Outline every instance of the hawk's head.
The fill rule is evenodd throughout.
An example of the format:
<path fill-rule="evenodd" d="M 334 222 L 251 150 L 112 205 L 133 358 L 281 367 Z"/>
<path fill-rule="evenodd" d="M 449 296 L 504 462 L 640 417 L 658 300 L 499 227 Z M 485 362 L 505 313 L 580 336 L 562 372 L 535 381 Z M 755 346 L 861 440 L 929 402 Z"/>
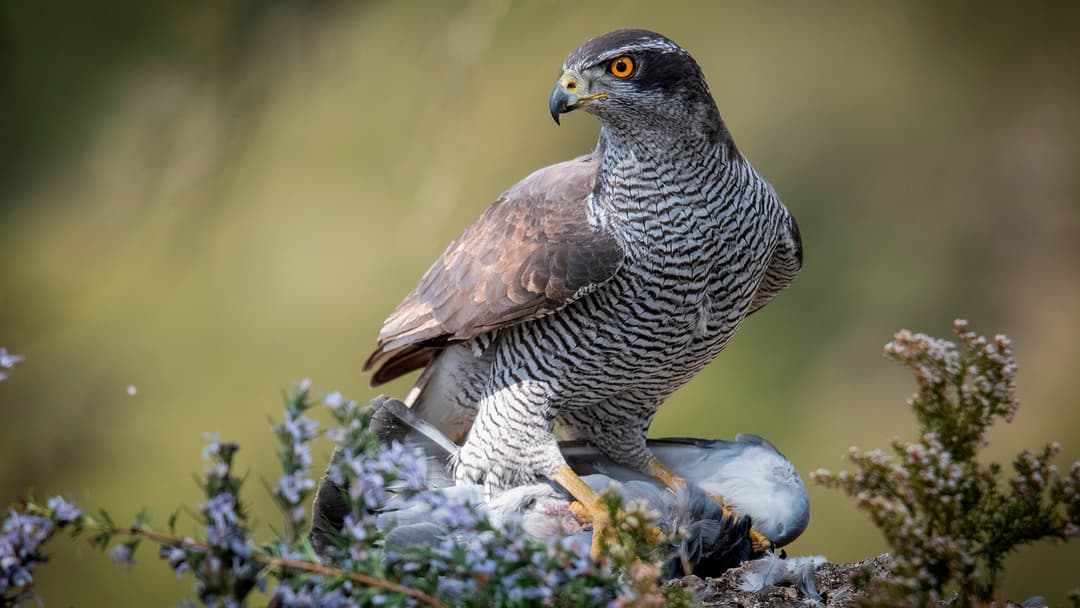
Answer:
<path fill-rule="evenodd" d="M 580 108 L 596 116 L 606 125 L 619 130 L 650 131 L 677 128 L 711 129 L 720 125 L 719 115 L 700 67 L 688 53 L 668 38 L 648 30 L 618 30 L 590 40 L 571 53 L 564 63 L 563 72 L 550 97 L 550 112 L 558 124 L 559 115 Z"/>

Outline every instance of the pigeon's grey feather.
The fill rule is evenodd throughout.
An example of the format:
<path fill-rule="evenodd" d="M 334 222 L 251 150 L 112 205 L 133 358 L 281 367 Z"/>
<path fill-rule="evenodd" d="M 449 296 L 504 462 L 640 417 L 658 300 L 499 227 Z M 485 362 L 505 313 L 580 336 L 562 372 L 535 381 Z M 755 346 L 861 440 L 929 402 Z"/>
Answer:
<path fill-rule="evenodd" d="M 685 479 L 711 494 L 724 497 L 727 503 L 737 513 L 754 517 L 754 527 L 779 547 L 789 544 L 804 531 L 809 521 L 809 501 L 805 485 L 791 462 L 769 442 L 759 436 L 744 434 L 736 437 L 735 441 L 697 439 L 693 438 L 651 439 L 646 443 L 654 456 Z M 586 441 L 560 442 L 560 447 L 570 467 L 583 475 L 598 473 L 622 480 L 652 480 L 632 468 L 619 465 Z"/>
<path fill-rule="evenodd" d="M 615 463 L 590 444 L 576 441 L 561 442 L 568 462 L 584 474 L 583 480 L 598 492 L 617 491 L 626 505 L 651 514 L 659 527 L 667 531 L 683 529 L 686 539 L 673 550 L 666 570 L 671 577 L 691 572 L 712 577 L 749 558 L 751 550 L 748 534 L 751 523 L 778 545 L 790 543 L 805 528 L 808 516 L 806 489 L 791 465 L 773 445 L 757 436 L 740 435 L 733 441 L 680 438 L 648 441 L 658 458 L 692 483 L 685 489 L 674 493 L 652 479 Z M 428 489 L 477 506 L 496 524 L 516 520 L 531 537 L 552 542 L 567 536 L 578 536 L 587 548 L 592 536 L 569 510 L 573 498 L 557 485 L 545 482 L 517 486 L 487 500 L 483 484 L 455 484 L 447 474 L 457 453 L 457 446 L 398 400 L 382 397 L 374 401 L 373 425 L 409 446 L 421 448 L 430 458 Z M 377 525 L 388 532 L 387 546 L 399 551 L 408 546 L 424 545 L 455 534 L 454 530 L 432 523 L 426 505 L 391 500 L 386 510 L 378 514 Z M 312 541 L 324 556 L 331 534 L 340 529 L 347 510 L 341 490 L 324 477 L 320 485 L 314 507 Z M 722 506 L 705 493 L 705 489 L 742 497 L 750 506 L 730 502 L 735 516 L 724 516 Z M 755 497 L 754 491 L 769 493 L 767 497 Z"/>
<path fill-rule="evenodd" d="M 792 463 L 771 443 L 757 435 L 741 434 L 733 441 L 715 439 L 681 438 L 648 439 L 647 446 L 657 459 L 710 494 L 723 496 L 736 513 L 753 517 L 756 528 L 778 547 L 788 545 L 804 531 L 809 521 L 809 502 L 806 487 Z M 373 427 L 383 440 L 393 438 L 406 444 L 419 446 L 430 456 L 445 463 L 445 467 L 430 467 L 433 478 L 429 484 L 438 488 L 452 483 L 449 473 L 459 448 L 435 427 L 418 417 L 415 412 L 396 399 L 379 396 L 374 403 Z M 622 482 L 639 481 L 659 490 L 654 479 L 632 468 L 618 464 L 588 441 L 560 441 L 559 446 L 569 466 L 583 476 L 599 474 Z M 590 485 L 598 484 L 598 492 L 606 489 L 605 481 L 591 480 Z"/>
<path fill-rule="evenodd" d="M 772 553 L 766 553 L 762 558 L 751 561 L 742 566 L 742 573 L 739 584 L 740 591 L 755 592 L 767 586 L 782 585 L 792 585 L 803 595 L 811 599 L 822 600 L 814 576 L 816 569 L 828 561 L 822 556 L 795 557 L 783 559 Z"/>
<path fill-rule="evenodd" d="M 432 522 L 416 522 L 411 524 L 398 526 L 389 530 L 384 537 L 384 548 L 388 551 L 399 553 L 407 552 L 411 548 L 434 545 L 441 538 L 447 534 L 446 527 Z"/>

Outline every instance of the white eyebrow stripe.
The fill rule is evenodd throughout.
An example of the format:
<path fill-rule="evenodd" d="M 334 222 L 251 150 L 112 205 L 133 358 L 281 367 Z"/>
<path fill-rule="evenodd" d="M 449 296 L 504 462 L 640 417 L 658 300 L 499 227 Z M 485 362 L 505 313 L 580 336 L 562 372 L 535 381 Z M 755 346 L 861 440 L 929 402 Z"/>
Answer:
<path fill-rule="evenodd" d="M 607 51 L 596 58 L 601 61 L 619 56 L 632 51 L 649 50 L 656 50 L 675 53 L 686 54 L 686 52 L 679 46 L 669 41 L 659 40 L 651 40 L 646 42 L 642 42 L 630 43 L 608 51 Z"/>

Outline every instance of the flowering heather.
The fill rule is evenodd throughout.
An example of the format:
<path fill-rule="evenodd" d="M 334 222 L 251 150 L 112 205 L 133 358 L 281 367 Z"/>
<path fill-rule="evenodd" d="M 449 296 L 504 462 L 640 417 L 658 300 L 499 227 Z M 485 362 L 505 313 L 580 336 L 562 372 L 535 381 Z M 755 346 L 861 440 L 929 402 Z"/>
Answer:
<path fill-rule="evenodd" d="M 116 563 L 122 565 L 135 566 L 134 551 L 128 544 L 116 544 L 108 552 L 109 557 Z"/>
<path fill-rule="evenodd" d="M 0 535 L 0 591 L 3 595 L 5 602 L 14 600 L 22 589 L 29 587 L 33 580 L 32 572 L 37 564 L 45 561 L 47 557 L 38 549 L 53 532 L 53 524 L 50 519 L 18 512 L 12 510 L 4 522 L 2 535 Z"/>
<path fill-rule="evenodd" d="M 287 540 L 292 542 L 303 535 L 308 519 L 302 504 L 307 500 L 315 486 L 315 481 L 309 476 L 312 459 L 308 442 L 318 437 L 318 422 L 303 414 L 313 406 L 309 400 L 310 380 L 302 380 L 295 388 L 293 392 L 285 396 L 286 408 L 283 422 L 273 425 L 272 429 L 279 441 L 280 447 L 278 454 L 284 474 L 278 481 L 277 487 L 272 490 L 279 507 L 286 516 L 287 530 Z"/>
<path fill-rule="evenodd" d="M 82 518 L 85 512 L 59 496 L 57 496 L 48 500 L 46 504 L 47 508 L 52 512 L 52 519 L 59 523 L 73 523 Z"/>
<path fill-rule="evenodd" d="M 33 582 L 33 571 L 37 565 L 47 561 L 47 556 L 40 547 L 59 530 L 69 526 L 75 526 L 76 530 L 84 515 L 83 511 L 58 496 L 48 500 L 45 507 L 27 509 L 26 505 L 11 508 L 4 521 L 0 535 L 0 605 L 16 605 L 33 596 L 29 591 Z"/>
<path fill-rule="evenodd" d="M 25 360 L 25 356 L 9 353 L 4 347 L 0 347 L 0 381 L 5 380 L 9 374 L 6 370 L 11 370 L 16 364 Z"/>
<path fill-rule="evenodd" d="M 1080 533 L 1080 461 L 1063 474 L 1052 462 L 1060 449 L 1056 442 L 1034 452 L 1024 451 L 1013 461 L 1013 476 L 1003 485 L 1001 465 L 978 463 L 976 453 L 987 444 L 987 431 L 999 417 L 1009 423 L 1017 411 L 1015 380 L 1017 369 L 1009 339 L 1001 334 L 989 340 L 970 331 L 965 321 L 955 321 L 954 328 L 959 344 L 901 330 L 885 348 L 885 355 L 913 369 L 918 389 L 908 401 L 920 425 L 920 438 L 913 442 L 894 439 L 891 451 L 850 449 L 846 458 L 855 465 L 855 472 L 816 471 L 813 475 L 821 485 L 843 489 L 883 532 L 895 555 L 890 578 L 858 580 L 866 589 L 859 602 L 863 606 L 928 606 L 956 597 L 957 607 L 994 601 L 994 591 L 1005 556 L 1020 545 L 1044 539 L 1066 540 Z"/>
<path fill-rule="evenodd" d="M 331 560 L 323 561 L 315 552 L 307 533 L 307 507 L 315 487 L 309 443 L 320 435 L 320 424 L 310 417 L 316 405 L 309 380 L 301 382 L 286 396 L 284 418 L 271 427 L 278 440 L 282 474 L 266 485 L 284 515 L 284 531 L 266 542 L 257 542 L 242 497 L 245 476 L 234 473 L 234 458 L 240 447 L 209 434 L 202 454 L 209 463 L 199 483 L 206 499 L 197 506 L 192 535 L 177 534 L 177 514 L 169 519 L 167 532 L 153 530 L 145 513 L 137 516 L 132 526 L 118 526 L 105 511 L 90 515 L 58 496 L 41 505 L 30 499 L 10 509 L 0 539 L 0 590 L 4 605 L 15 605 L 32 597 L 33 568 L 48 559 L 41 546 L 62 528 L 90 535 L 90 544 L 103 550 L 117 563 L 134 566 L 139 543 L 146 540 L 159 545 L 158 554 L 178 576 L 193 576 L 197 600 L 205 606 L 242 606 L 266 603 L 252 594 L 265 590 L 277 607 L 417 606 L 527 606 L 541 604 L 565 606 L 626 605 L 688 605 L 684 591 L 662 588 L 659 566 L 649 560 L 648 519 L 632 511 L 621 520 L 621 542 L 595 563 L 586 547 L 571 537 L 550 547 L 525 535 L 516 521 L 493 522 L 473 504 L 425 490 L 428 471 L 424 455 L 398 443 L 384 448 L 369 430 L 371 410 L 334 392 L 321 399 L 333 423 L 321 433 L 339 445 L 327 474 L 346 491 L 342 497 L 348 510 L 343 530 L 331 540 Z M 430 521 L 452 528 L 456 533 L 429 546 L 396 552 L 387 548 L 387 537 L 395 528 L 379 522 L 378 511 L 390 504 L 397 508 L 423 509 Z M 619 513 L 617 500 L 612 501 L 612 513 Z"/>

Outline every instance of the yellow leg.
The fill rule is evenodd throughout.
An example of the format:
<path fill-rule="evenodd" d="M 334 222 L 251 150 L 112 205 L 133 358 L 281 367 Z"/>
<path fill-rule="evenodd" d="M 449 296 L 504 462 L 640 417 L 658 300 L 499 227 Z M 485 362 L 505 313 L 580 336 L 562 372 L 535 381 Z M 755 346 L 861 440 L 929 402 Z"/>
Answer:
<path fill-rule="evenodd" d="M 669 489 L 676 490 L 685 488 L 687 483 L 684 479 L 654 457 L 648 465 L 648 473 L 659 480 Z M 772 547 L 771 541 L 756 530 L 751 529 L 749 534 L 753 551 L 757 553 L 765 551 Z M 709 495 L 722 506 L 724 516 L 737 517 L 726 505 L 723 497 Z"/>
<path fill-rule="evenodd" d="M 595 561 L 600 555 L 603 544 L 602 538 L 606 535 L 610 537 L 604 540 L 610 541 L 615 538 L 614 532 L 611 528 L 611 520 L 607 505 L 603 501 L 600 495 L 588 485 L 575 473 L 568 466 L 564 466 L 553 476 L 553 480 L 560 485 L 578 501 L 571 505 L 573 514 L 580 519 L 590 521 L 593 526 L 591 556 Z"/>

